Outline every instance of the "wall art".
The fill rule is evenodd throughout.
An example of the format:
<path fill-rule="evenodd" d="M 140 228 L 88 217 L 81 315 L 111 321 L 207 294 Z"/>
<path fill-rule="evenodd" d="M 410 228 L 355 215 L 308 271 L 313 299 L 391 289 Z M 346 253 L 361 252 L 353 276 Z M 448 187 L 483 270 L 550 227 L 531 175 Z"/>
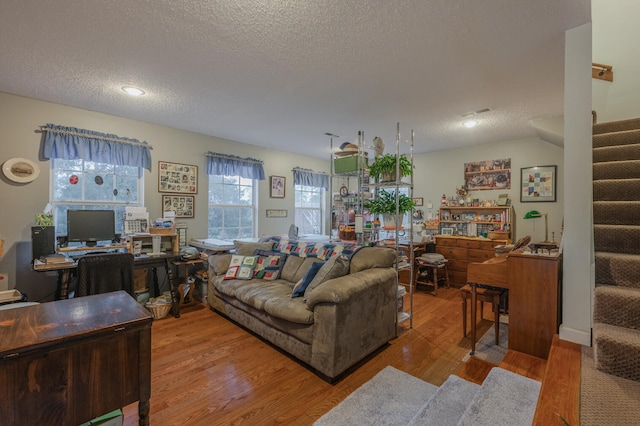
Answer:
<path fill-rule="evenodd" d="M 191 194 L 197 194 L 198 190 L 198 166 L 160 161 L 158 163 L 158 192 L 165 192 Z"/>
<path fill-rule="evenodd" d="M 557 178 L 556 180 L 557 165 L 550 166 L 538 166 L 522 168 L 521 174 L 520 202 L 555 202 L 556 198 Z"/>
<path fill-rule="evenodd" d="M 191 195 L 162 195 L 162 209 L 163 213 L 169 211 L 175 211 L 175 216 L 181 218 L 193 218 L 195 214 L 195 197 Z"/>

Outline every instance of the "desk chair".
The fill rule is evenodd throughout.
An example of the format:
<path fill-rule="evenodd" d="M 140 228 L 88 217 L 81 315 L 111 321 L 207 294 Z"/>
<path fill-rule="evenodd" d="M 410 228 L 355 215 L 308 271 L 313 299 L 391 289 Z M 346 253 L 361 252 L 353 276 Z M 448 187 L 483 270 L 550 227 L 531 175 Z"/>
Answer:
<path fill-rule="evenodd" d="M 134 256 L 130 253 L 108 253 L 102 254 L 87 255 L 82 257 L 78 260 L 77 273 L 77 289 L 75 293 L 75 297 L 97 294 L 120 290 L 124 290 L 133 297 L 133 282 Z"/>
<path fill-rule="evenodd" d="M 506 309 L 506 304 L 507 290 L 503 288 L 488 288 L 481 286 L 476 286 L 476 299 L 481 302 L 480 317 L 481 319 L 483 316 L 483 306 L 485 302 L 491 303 L 494 314 L 495 340 L 495 344 L 499 345 L 499 325 L 500 307 L 501 303 Z M 461 288 L 463 323 L 463 337 L 466 337 L 467 333 L 467 299 L 471 299 L 471 295 L 472 289 L 470 285 L 466 284 Z M 476 326 L 477 318 L 471 318 L 472 324 L 472 328 Z"/>

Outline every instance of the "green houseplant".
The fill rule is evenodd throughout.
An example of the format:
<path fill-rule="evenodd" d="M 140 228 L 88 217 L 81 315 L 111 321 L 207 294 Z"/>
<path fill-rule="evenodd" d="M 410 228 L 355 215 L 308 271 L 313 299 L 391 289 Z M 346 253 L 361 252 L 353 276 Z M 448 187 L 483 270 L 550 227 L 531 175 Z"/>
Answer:
<path fill-rule="evenodd" d="M 396 213 L 396 198 L 395 193 L 386 191 L 382 188 L 373 199 L 368 200 L 365 204 L 365 208 L 369 210 L 370 213 L 383 215 L 384 222 L 388 224 L 391 223 L 395 223 L 393 217 Z M 407 211 L 411 211 L 414 207 L 413 199 L 404 194 L 399 194 L 398 199 L 398 208 L 399 216 L 398 221 L 401 226 L 402 224 L 403 216 Z"/>
<path fill-rule="evenodd" d="M 394 181 L 396 177 L 396 164 L 398 164 L 400 168 L 400 177 L 412 175 L 413 173 L 413 166 L 404 153 L 397 160 L 395 154 L 385 154 L 375 159 L 369 168 L 369 175 L 379 181 Z"/>

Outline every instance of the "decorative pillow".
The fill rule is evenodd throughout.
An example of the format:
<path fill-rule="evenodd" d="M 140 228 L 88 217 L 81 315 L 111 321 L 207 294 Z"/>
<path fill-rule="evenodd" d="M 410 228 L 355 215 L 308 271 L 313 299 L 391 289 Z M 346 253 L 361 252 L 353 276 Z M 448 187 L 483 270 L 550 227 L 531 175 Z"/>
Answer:
<path fill-rule="evenodd" d="M 253 279 L 253 272 L 256 266 L 258 256 L 249 256 L 233 255 L 228 269 L 224 277 L 224 280 L 230 280 L 235 279 L 244 280 Z"/>
<path fill-rule="evenodd" d="M 309 293 L 326 281 L 349 274 L 349 259 L 346 255 L 338 254 L 340 255 L 333 256 L 325 262 L 311 282 L 307 287 L 304 294 L 305 300 Z"/>
<path fill-rule="evenodd" d="M 305 294 L 305 290 L 306 290 L 308 286 L 316 276 L 318 272 L 326 262 L 314 262 L 307 271 L 304 276 L 294 287 L 291 298 L 301 297 Z"/>
<path fill-rule="evenodd" d="M 256 266 L 253 273 L 254 278 L 268 280 L 274 280 L 279 278 L 286 259 L 286 255 L 278 252 L 262 250 L 257 249 L 254 254 L 258 257 Z"/>
<path fill-rule="evenodd" d="M 267 250 L 273 250 L 273 241 L 263 242 L 261 243 L 245 242 L 237 240 L 234 240 L 234 245 L 236 250 L 235 254 L 244 256 L 249 255 L 253 255 L 256 249 Z"/>

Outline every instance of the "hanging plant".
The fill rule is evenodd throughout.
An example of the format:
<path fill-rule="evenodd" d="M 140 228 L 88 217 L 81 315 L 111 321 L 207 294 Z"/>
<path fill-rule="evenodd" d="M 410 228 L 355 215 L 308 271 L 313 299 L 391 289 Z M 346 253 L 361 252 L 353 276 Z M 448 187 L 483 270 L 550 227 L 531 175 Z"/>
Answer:
<path fill-rule="evenodd" d="M 396 176 L 396 165 L 400 166 L 400 177 L 408 176 L 413 174 L 413 166 L 404 153 L 397 159 L 395 154 L 386 154 L 377 158 L 376 158 L 369 168 L 369 176 L 379 181 L 381 181 L 382 176 L 389 176 L 390 180 L 395 180 Z"/>

